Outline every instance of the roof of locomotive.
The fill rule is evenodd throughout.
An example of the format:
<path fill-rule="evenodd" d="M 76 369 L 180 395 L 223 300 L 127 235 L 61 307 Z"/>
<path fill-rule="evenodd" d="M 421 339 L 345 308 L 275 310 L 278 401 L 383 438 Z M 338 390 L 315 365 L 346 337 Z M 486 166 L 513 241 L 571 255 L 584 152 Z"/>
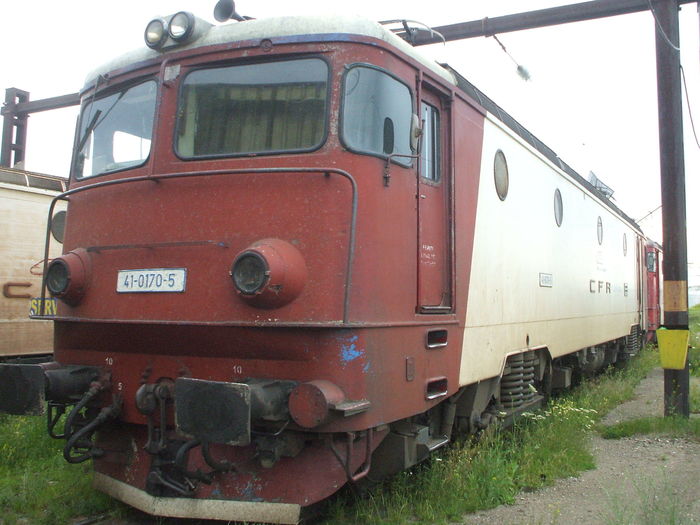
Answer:
<path fill-rule="evenodd" d="M 553 151 L 518 122 L 491 99 L 447 64 L 440 64 L 425 57 L 407 42 L 379 23 L 359 16 L 321 16 L 292 16 L 250 20 L 215 26 L 201 19 L 195 19 L 198 27 L 191 42 L 159 51 L 144 47 L 121 56 L 92 71 L 86 79 L 85 89 L 90 87 L 98 76 L 135 64 L 157 58 L 165 52 L 192 49 L 208 46 L 273 38 L 299 42 L 306 41 L 339 41 L 351 36 L 358 36 L 378 39 L 400 50 L 467 94 L 491 115 L 500 121 L 556 166 L 596 196 L 619 216 L 640 232 L 639 225 L 602 194 L 587 180 L 574 170 Z"/>
<path fill-rule="evenodd" d="M 456 85 L 456 79 L 450 72 L 435 62 L 427 59 L 408 43 L 380 24 L 359 16 L 320 16 L 292 16 L 257 19 L 214 26 L 203 20 L 196 19 L 197 27 L 195 38 L 187 44 L 163 49 L 166 53 L 215 45 L 275 38 L 293 38 L 297 41 L 334 41 L 342 40 L 349 36 L 369 37 L 384 41 L 415 59 L 451 84 Z M 143 48 L 125 54 L 91 71 L 86 79 L 85 89 L 89 88 L 98 76 L 141 62 L 156 58 L 163 55 L 163 51 L 153 50 L 144 45 Z"/>

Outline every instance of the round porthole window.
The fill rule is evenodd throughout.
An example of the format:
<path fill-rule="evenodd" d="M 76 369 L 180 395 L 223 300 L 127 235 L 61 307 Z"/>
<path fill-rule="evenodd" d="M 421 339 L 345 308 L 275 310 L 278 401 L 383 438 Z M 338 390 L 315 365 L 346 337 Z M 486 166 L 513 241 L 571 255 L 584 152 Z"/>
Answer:
<path fill-rule="evenodd" d="M 599 245 L 602 245 L 603 239 L 603 225 L 601 217 L 599 216 L 597 220 L 597 237 Z"/>
<path fill-rule="evenodd" d="M 554 193 L 554 213 L 555 221 L 558 227 L 560 227 L 563 221 L 563 203 L 561 193 L 559 189 L 556 189 Z"/>
<path fill-rule="evenodd" d="M 495 155 L 494 162 L 494 176 L 495 186 L 499 199 L 503 202 L 506 198 L 508 193 L 509 183 L 509 177 L 506 159 L 504 153 L 500 150 L 498 150 Z"/>
<path fill-rule="evenodd" d="M 50 224 L 50 230 L 52 235 L 57 242 L 63 243 L 65 228 L 66 212 L 67 211 L 63 210 L 56 213 L 52 218 Z"/>

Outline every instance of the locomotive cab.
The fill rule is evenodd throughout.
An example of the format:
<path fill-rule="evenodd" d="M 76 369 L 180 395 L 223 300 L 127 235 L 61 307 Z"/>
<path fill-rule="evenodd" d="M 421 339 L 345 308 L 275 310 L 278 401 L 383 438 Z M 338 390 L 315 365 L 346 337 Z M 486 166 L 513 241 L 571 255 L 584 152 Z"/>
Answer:
<path fill-rule="evenodd" d="M 46 290 L 61 302 L 55 321 L 55 364 L 6 373 L 8 392 L 28 381 L 35 386 L 6 410 L 34 412 L 48 399 L 52 436 L 63 412 L 67 413 L 65 458 L 73 462 L 94 459 L 98 485 L 113 495 L 131 494 L 130 483 L 153 498 L 211 498 L 216 492 L 231 500 L 227 516 L 257 520 L 257 514 L 240 514 L 238 501 L 254 479 L 254 498 L 291 512 L 328 496 L 347 481 L 360 479 L 370 470 L 372 452 L 389 431 L 388 423 L 428 411 L 457 390 L 457 356 L 444 350 L 457 327 L 449 217 L 452 188 L 448 146 L 452 76 L 435 64 L 415 90 L 420 68 L 412 48 L 382 28 L 359 19 L 287 19 L 214 26 L 180 13 L 151 22 L 146 30 L 147 50 L 91 73 L 83 93 L 71 177 L 64 254 L 47 265 Z M 67 397 L 45 387 L 57 369 L 74 379 Z M 193 517 L 191 505 L 172 503 L 173 513 Z M 410 56 L 401 58 L 382 41 L 387 37 Z M 304 489 L 287 481 L 314 472 Z M 432 449 L 446 438 L 421 437 Z M 411 390 L 398 398 L 394 392 L 408 382 Z M 420 239 L 401 234 L 420 229 Z M 404 346 L 420 346 L 405 356 Z M 302 23 L 308 36 L 298 37 Z"/>

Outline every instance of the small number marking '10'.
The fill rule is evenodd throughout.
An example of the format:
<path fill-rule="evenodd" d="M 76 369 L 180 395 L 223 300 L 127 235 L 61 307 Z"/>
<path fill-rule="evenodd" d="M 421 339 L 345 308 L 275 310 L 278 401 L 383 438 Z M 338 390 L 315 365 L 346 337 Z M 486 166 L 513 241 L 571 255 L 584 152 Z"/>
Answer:
<path fill-rule="evenodd" d="M 111 366 L 112 366 L 114 362 L 112 357 L 108 357 L 104 359 L 106 360 L 105 361 L 106 365 Z"/>
<path fill-rule="evenodd" d="M 240 374 L 239 375 L 243 373 L 243 367 L 240 365 L 235 365 L 231 368 L 233 369 L 233 373 L 238 374 Z"/>

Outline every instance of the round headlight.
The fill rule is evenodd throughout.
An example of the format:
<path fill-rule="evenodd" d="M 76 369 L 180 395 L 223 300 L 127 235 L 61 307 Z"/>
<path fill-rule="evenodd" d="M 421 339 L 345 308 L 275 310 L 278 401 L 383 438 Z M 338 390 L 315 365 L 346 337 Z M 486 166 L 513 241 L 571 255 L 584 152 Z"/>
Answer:
<path fill-rule="evenodd" d="M 89 254 L 83 249 L 76 249 L 53 260 L 49 265 L 47 269 L 44 282 L 49 292 L 54 296 L 60 299 L 67 304 L 75 306 L 81 301 L 85 293 L 89 277 L 91 265 Z"/>
<path fill-rule="evenodd" d="M 290 243 L 279 239 L 270 238 L 257 241 L 237 255 L 231 268 L 230 274 L 239 297 L 252 306 L 260 308 L 276 308 L 286 305 L 298 297 L 305 285 L 308 274 L 304 258 L 297 248 Z"/>
<path fill-rule="evenodd" d="M 188 12 L 182 11 L 175 14 L 170 21 L 168 31 L 171 38 L 177 41 L 182 41 L 187 39 L 193 32 L 195 21 L 194 16 Z"/>
<path fill-rule="evenodd" d="M 147 46 L 154 49 L 159 47 L 163 44 L 167 37 L 166 22 L 162 19 L 158 18 L 149 22 L 144 33 L 144 38 Z"/>
<path fill-rule="evenodd" d="M 265 284 L 269 275 L 267 263 L 261 255 L 255 252 L 244 252 L 236 258 L 233 265 L 231 275 L 237 290 L 244 295 L 253 295 L 261 291 Z"/>
<path fill-rule="evenodd" d="M 52 261 L 47 270 L 46 279 L 46 284 L 49 291 L 52 295 L 59 296 L 65 293 L 70 283 L 70 276 L 67 264 L 61 259 L 57 259 Z"/>

